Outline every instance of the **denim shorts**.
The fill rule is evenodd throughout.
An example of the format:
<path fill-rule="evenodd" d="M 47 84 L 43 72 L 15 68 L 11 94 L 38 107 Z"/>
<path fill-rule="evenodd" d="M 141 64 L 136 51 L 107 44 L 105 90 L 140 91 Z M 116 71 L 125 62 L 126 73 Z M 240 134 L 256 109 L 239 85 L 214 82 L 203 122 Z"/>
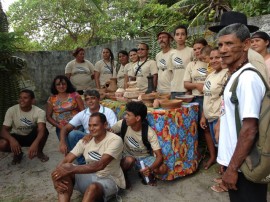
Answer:
<path fill-rule="evenodd" d="M 209 124 L 210 133 L 214 144 L 216 148 L 217 146 L 218 148 L 218 143 L 216 141 L 215 137 L 214 128 L 216 124 L 218 121 L 218 119 L 215 120 L 211 122 L 208 122 Z"/>

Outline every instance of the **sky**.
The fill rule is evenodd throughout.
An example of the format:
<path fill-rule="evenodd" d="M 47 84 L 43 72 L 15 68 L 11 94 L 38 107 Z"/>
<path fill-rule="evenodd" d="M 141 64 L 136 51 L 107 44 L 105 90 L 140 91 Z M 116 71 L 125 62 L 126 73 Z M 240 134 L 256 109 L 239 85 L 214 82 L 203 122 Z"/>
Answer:
<path fill-rule="evenodd" d="M 18 0 L 0 0 L 2 2 L 2 6 L 4 11 L 7 11 L 9 6 L 10 5 L 16 1 Z"/>

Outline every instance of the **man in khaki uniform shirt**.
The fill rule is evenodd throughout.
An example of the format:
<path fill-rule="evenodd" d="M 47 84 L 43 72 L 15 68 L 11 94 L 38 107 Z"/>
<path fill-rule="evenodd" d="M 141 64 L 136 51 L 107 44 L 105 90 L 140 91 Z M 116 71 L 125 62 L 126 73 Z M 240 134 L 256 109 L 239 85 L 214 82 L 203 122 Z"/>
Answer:
<path fill-rule="evenodd" d="M 176 52 L 175 49 L 171 48 L 170 45 L 171 41 L 173 41 L 173 38 L 170 33 L 166 32 L 162 32 L 158 33 L 157 38 L 158 38 L 158 42 L 162 51 L 159 52 L 156 56 L 156 61 L 158 69 L 158 80 L 157 91 L 160 93 L 167 93 L 171 91 L 171 82 L 173 78 L 173 66 L 172 61 L 173 61 L 172 57 L 175 52 Z"/>
<path fill-rule="evenodd" d="M 67 155 L 61 163 L 51 174 L 55 189 L 58 193 L 58 197 L 59 201 L 70 201 L 71 196 L 74 188 L 84 194 L 83 201 L 99 201 L 103 199 L 106 201 L 112 196 L 117 194 L 119 188 L 124 189 L 126 186 L 123 172 L 120 166 L 120 162 L 123 148 L 123 143 L 121 138 L 115 134 L 106 131 L 107 125 L 107 120 L 105 115 L 99 112 L 91 114 L 89 121 L 89 128 L 92 138 L 88 143 L 80 140 L 71 152 L 67 154 Z M 75 158 L 83 154 L 86 161 L 86 165 L 77 165 L 71 164 Z"/>

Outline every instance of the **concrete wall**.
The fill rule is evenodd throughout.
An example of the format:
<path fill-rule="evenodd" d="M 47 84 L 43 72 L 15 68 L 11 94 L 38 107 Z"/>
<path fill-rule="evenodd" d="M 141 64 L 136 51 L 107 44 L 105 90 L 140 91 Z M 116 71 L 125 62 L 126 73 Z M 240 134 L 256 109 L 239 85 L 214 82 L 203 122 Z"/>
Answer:
<path fill-rule="evenodd" d="M 35 86 L 35 90 L 37 97 L 39 103 L 45 103 L 50 94 L 50 86 L 52 81 L 55 76 L 60 74 L 64 74 L 64 70 L 66 65 L 70 60 L 74 59 L 72 55 L 72 51 L 41 51 L 37 52 L 27 52 L 17 53 L 16 56 L 20 57 L 26 60 L 28 68 L 28 78 L 34 82 Z M 140 39 L 135 40 L 118 40 L 111 43 L 93 47 L 89 48 L 86 48 L 86 54 L 85 58 L 89 60 L 94 64 L 96 62 L 101 59 L 101 52 L 103 47 L 109 47 L 113 52 L 115 56 L 120 49 L 129 50 L 137 46 L 138 42 L 142 40 Z M 255 25 L 259 26 L 262 31 L 266 31 L 270 35 L 270 15 L 264 15 L 266 16 L 255 17 L 248 20 L 249 24 Z M 190 34 L 197 33 L 206 29 L 205 27 L 200 27 L 189 31 Z M 211 32 L 210 36 L 214 36 Z"/>

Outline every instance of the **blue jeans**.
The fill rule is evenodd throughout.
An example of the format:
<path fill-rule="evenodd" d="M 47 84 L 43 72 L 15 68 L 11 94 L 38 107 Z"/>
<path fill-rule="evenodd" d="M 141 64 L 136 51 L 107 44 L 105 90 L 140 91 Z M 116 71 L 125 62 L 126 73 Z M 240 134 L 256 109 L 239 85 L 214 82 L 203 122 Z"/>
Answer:
<path fill-rule="evenodd" d="M 68 135 L 67 140 L 67 144 L 69 152 L 70 151 L 75 147 L 79 140 L 83 138 L 86 134 L 86 133 L 80 130 L 72 130 Z M 82 165 L 85 164 L 85 160 L 82 154 L 81 156 L 77 158 L 77 161 L 78 165 Z"/>
<path fill-rule="evenodd" d="M 193 100 L 193 102 L 195 102 L 199 104 L 198 120 L 197 125 L 198 123 L 198 135 L 201 136 L 199 135 L 204 135 L 204 131 L 200 126 L 200 121 L 203 110 L 203 98 L 205 97 L 201 96 L 195 96 Z"/>
<path fill-rule="evenodd" d="M 218 146 L 218 142 L 217 144 L 215 137 L 214 128 L 218 120 L 218 119 L 215 120 L 211 122 L 207 122 L 209 123 L 209 128 L 211 136 L 215 146 L 216 148 Z"/>

